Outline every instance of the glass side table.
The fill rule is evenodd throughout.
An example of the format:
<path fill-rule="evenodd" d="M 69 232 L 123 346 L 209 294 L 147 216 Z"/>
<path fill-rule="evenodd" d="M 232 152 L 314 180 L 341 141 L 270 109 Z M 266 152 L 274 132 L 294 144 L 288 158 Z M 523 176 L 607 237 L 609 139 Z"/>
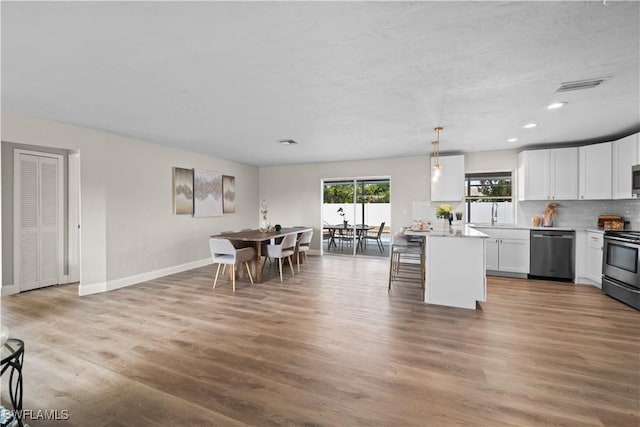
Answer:
<path fill-rule="evenodd" d="M 13 408 L 13 412 L 18 426 L 23 427 L 23 425 L 20 414 L 22 410 L 22 400 L 23 396 L 22 379 L 22 369 L 24 353 L 24 343 L 21 339 L 10 338 L 0 347 L 1 362 L 0 377 L 9 369 L 9 395 Z"/>

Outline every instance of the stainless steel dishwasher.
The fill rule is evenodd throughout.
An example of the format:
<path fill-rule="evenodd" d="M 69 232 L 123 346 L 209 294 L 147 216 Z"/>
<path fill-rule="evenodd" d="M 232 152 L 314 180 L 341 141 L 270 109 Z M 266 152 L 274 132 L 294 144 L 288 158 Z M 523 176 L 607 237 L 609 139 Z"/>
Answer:
<path fill-rule="evenodd" d="M 558 279 L 574 280 L 575 250 L 575 231 L 546 230 L 536 229 L 530 231 L 530 270 L 529 274 L 533 276 Z"/>

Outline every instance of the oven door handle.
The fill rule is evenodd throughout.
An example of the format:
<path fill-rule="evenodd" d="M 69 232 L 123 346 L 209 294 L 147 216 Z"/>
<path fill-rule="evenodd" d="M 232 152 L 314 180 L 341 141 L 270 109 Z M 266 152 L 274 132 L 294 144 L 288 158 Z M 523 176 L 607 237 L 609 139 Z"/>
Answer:
<path fill-rule="evenodd" d="M 604 241 L 610 241 L 608 240 L 615 241 L 617 245 L 619 243 L 627 247 L 636 248 L 640 247 L 640 244 L 637 242 L 635 243 L 623 238 L 622 238 L 611 236 L 604 235 Z"/>

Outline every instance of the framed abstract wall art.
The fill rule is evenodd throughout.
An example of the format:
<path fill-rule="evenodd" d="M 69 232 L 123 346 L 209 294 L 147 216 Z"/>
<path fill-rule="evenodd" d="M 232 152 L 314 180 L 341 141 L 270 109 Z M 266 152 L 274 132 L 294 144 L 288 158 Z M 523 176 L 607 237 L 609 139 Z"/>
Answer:
<path fill-rule="evenodd" d="M 173 167 L 173 214 L 193 214 L 194 206 L 193 196 L 194 194 L 193 187 L 194 183 L 193 179 L 194 177 L 192 169 Z"/>
<path fill-rule="evenodd" d="M 235 213 L 235 198 L 236 200 L 235 191 L 235 177 L 223 175 L 222 179 L 223 199 L 223 213 Z"/>
<path fill-rule="evenodd" d="M 193 217 L 207 217 L 222 216 L 223 209 L 222 192 L 222 174 L 218 172 L 201 169 L 194 169 L 194 208 Z"/>

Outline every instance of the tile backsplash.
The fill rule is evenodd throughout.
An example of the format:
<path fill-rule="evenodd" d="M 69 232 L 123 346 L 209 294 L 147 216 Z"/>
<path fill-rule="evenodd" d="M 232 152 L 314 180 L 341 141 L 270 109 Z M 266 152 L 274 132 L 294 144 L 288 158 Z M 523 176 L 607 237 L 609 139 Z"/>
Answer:
<path fill-rule="evenodd" d="M 597 228 L 597 219 L 599 215 L 607 214 L 612 215 L 622 215 L 626 221 L 629 221 L 625 228 L 636 230 L 640 230 L 640 199 L 622 200 L 557 201 L 561 204 L 554 221 L 554 226 L 564 226 L 593 228 Z M 522 201 L 518 202 L 517 225 L 532 225 L 532 216 L 537 215 L 541 216 L 548 201 Z"/>

